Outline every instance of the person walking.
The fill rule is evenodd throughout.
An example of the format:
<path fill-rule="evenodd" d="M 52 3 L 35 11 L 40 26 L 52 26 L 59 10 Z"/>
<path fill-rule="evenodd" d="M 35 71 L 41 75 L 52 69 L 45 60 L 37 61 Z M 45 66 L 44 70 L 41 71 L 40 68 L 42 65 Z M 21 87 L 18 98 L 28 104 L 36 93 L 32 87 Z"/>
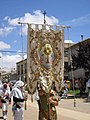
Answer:
<path fill-rule="evenodd" d="M 9 103 L 10 95 L 10 88 L 8 84 L 6 83 L 5 83 L 1 86 L 0 87 L 0 97 L 2 104 L 2 108 L 3 120 L 6 120 L 7 118 L 8 107 Z"/>
<path fill-rule="evenodd" d="M 28 98 L 25 98 L 24 93 L 24 82 L 20 80 L 18 81 L 17 81 L 12 89 L 12 91 L 10 97 L 14 96 L 13 97 L 13 104 L 12 109 L 14 117 L 14 120 L 24 120 L 24 101 Z"/>
<path fill-rule="evenodd" d="M 46 93 L 45 89 L 44 89 L 41 85 L 39 89 L 38 87 L 39 102 L 40 106 L 39 104 L 39 116 L 38 120 L 57 120 L 57 114 L 56 107 L 54 107 L 58 105 L 58 100 L 55 95 L 55 91 L 51 89 L 49 92 L 50 93 Z"/>

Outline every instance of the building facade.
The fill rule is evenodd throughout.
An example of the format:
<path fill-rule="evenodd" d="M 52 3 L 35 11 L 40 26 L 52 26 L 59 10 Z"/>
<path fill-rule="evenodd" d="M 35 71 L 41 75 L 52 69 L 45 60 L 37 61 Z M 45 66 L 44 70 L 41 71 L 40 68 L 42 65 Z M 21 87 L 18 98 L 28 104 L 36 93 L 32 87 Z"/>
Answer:
<path fill-rule="evenodd" d="M 17 69 L 16 67 L 17 71 L 16 69 L 17 73 L 17 78 L 25 82 L 27 78 L 27 59 L 24 59 L 24 60 L 17 62 L 16 65 Z"/>

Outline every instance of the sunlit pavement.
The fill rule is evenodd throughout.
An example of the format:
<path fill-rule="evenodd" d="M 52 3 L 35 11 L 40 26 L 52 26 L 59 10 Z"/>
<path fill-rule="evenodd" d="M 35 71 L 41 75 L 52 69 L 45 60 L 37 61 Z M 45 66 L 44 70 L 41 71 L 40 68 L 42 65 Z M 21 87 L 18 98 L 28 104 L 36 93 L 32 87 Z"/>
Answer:
<path fill-rule="evenodd" d="M 74 99 L 61 99 L 61 101 L 59 101 L 59 104 L 57 108 L 58 118 L 58 120 L 90 120 L 90 102 L 86 102 L 85 99 L 75 99 L 76 101 L 76 107 L 74 107 Z M 38 108 L 37 103 L 34 99 L 34 102 L 31 102 L 30 97 L 30 95 L 27 102 L 27 110 L 24 111 L 24 120 L 38 120 Z M 9 105 L 8 117 L 7 120 L 13 120 L 13 114 L 11 109 L 11 105 Z M 2 119 L 2 113 L 0 109 L 0 119 Z"/>
<path fill-rule="evenodd" d="M 57 120 L 89 120 L 90 118 L 90 102 L 86 102 L 85 99 L 74 99 L 76 100 L 72 99 L 62 99 L 59 103 L 59 107 L 57 108 L 58 112 L 58 117 L 59 117 L 61 118 Z M 76 106 L 75 108 L 74 106 L 74 101 Z"/>

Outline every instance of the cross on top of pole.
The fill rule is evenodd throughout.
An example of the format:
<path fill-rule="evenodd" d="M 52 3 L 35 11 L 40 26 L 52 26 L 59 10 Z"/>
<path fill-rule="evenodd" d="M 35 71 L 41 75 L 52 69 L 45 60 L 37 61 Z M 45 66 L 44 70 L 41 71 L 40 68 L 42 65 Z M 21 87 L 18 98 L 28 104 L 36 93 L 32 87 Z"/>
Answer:
<path fill-rule="evenodd" d="M 44 18 L 44 24 L 46 24 L 45 15 L 46 15 L 46 11 L 43 12 Z"/>

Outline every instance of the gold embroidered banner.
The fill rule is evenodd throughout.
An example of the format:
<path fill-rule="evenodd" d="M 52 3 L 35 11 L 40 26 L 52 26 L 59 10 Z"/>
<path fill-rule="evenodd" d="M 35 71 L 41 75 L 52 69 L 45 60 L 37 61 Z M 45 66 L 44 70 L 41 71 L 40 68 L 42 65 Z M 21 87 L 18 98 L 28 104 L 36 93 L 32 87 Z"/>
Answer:
<path fill-rule="evenodd" d="M 52 82 L 55 82 L 55 86 L 57 91 L 60 91 L 61 82 L 63 78 L 64 64 L 64 30 L 61 28 L 60 30 L 59 26 L 42 25 L 34 24 L 30 24 L 28 27 L 28 38 L 27 61 L 27 82 L 29 90 L 29 92 L 33 94 L 34 93 L 37 86 L 37 82 L 39 81 L 43 84 L 46 89 L 46 91 L 51 88 Z"/>

